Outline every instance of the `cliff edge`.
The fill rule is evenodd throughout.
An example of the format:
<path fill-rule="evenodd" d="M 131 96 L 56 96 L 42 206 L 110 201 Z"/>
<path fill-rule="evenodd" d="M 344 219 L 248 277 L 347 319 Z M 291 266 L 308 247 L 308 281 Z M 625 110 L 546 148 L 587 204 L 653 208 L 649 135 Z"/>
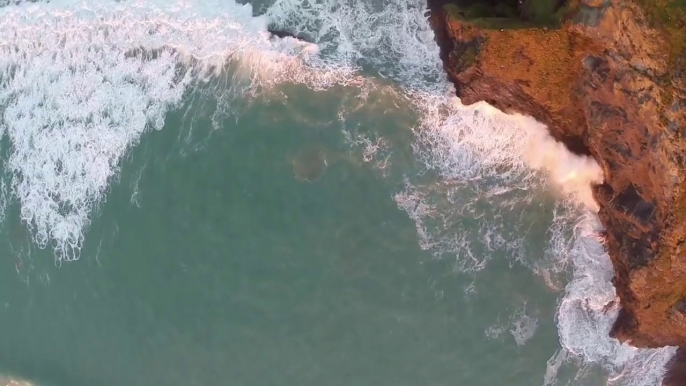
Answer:
<path fill-rule="evenodd" d="M 599 215 L 606 228 L 607 247 L 615 270 L 614 284 L 620 297 L 622 309 L 613 329 L 612 336 L 640 347 L 678 346 L 686 349 L 686 0 L 503 0 L 428 0 L 433 25 L 446 71 L 464 105 L 484 100 L 503 111 L 527 114 L 548 125 L 551 134 L 574 152 L 592 155 L 604 170 L 605 183 L 594 187 L 594 195 L 600 207 Z"/>

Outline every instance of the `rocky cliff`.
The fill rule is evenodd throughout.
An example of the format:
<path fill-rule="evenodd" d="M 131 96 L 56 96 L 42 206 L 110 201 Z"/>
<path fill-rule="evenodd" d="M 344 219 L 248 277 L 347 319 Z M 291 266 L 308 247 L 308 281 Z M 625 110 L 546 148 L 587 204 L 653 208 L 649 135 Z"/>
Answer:
<path fill-rule="evenodd" d="M 639 347 L 677 346 L 686 348 L 686 2 L 682 0 L 561 0 L 478 1 L 474 0 L 428 0 L 433 24 L 447 73 L 463 103 L 468 104 L 483 100 L 504 111 L 528 114 L 548 125 L 551 134 L 573 151 L 592 155 L 603 168 L 605 183 L 594 188 L 594 195 L 600 207 L 599 215 L 607 230 L 607 245 L 615 270 L 614 282 L 621 300 L 622 310 L 612 332 L 615 337 Z"/>

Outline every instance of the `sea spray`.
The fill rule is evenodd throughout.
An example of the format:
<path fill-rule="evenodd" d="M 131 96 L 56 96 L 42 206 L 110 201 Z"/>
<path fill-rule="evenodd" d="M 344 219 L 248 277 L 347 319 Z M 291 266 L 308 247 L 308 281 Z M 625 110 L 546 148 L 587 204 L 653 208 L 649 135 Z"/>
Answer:
<path fill-rule="evenodd" d="M 533 262 L 515 258 L 541 276 L 554 288 L 558 288 L 555 277 L 572 269 L 572 280 L 567 284 L 557 312 L 560 341 L 563 348 L 550 359 L 543 384 L 547 386 L 557 384 L 556 376 L 560 365 L 571 362 L 581 367 L 578 378 L 583 378 L 588 366 L 599 365 L 608 373 L 610 385 L 635 386 L 653 386 L 659 384 L 664 372 L 664 366 L 674 353 L 674 348 L 652 349 L 637 349 L 611 338 L 609 332 L 619 310 L 611 304 L 619 304 L 612 282 L 613 270 L 610 259 L 599 240 L 602 227 L 596 214 L 598 207 L 592 196 L 592 185 L 603 182 L 602 168 L 590 157 L 573 153 L 551 136 L 544 125 L 529 117 L 516 114 L 508 115 L 482 102 L 464 107 L 458 100 L 422 98 L 420 108 L 424 110 L 423 120 L 416 130 L 417 144 L 415 148 L 416 156 L 425 162 L 427 168 L 435 170 L 446 180 L 470 190 L 469 194 L 484 197 L 500 208 L 516 211 L 519 205 L 532 202 L 532 191 L 542 191 L 549 184 L 564 195 L 555 208 L 545 260 Z M 427 226 L 434 217 L 456 221 L 444 213 L 435 214 L 439 210 L 414 186 L 410 194 L 395 198 L 417 223 L 419 235 L 425 246 L 438 248 L 456 254 L 464 271 L 482 270 L 489 258 L 473 254 L 478 238 L 460 237 L 458 243 L 441 232 Z M 518 253 L 515 239 L 500 243 L 500 248 L 509 244 L 511 253 Z M 470 215 L 482 218 L 485 212 L 466 211 L 462 208 L 457 216 Z M 514 191 L 520 191 L 516 199 L 502 201 L 502 195 Z M 490 223 L 486 232 L 502 232 L 504 228 Z M 502 212 L 498 217 L 488 217 L 489 223 L 504 221 Z M 406 205 L 406 198 L 413 198 L 415 205 Z M 500 233 L 500 239 L 508 239 L 508 235 Z M 476 266 L 468 262 L 480 262 Z"/>
<path fill-rule="evenodd" d="M 532 174 L 531 169 L 546 172 L 548 180 L 573 200 L 597 212 L 598 207 L 592 196 L 591 185 L 603 183 L 603 171 L 591 156 L 574 154 L 551 136 L 545 126 L 532 118 L 518 114 L 506 115 L 484 102 L 477 103 L 471 106 L 464 106 L 455 98 L 451 101 L 435 99 L 419 107 L 424 110 L 423 119 L 417 133 L 422 142 L 429 145 L 426 151 L 420 149 L 418 153 L 429 167 L 438 169 L 442 174 L 451 178 L 483 180 L 488 177 L 512 185 L 525 186 L 532 184 L 542 186 L 541 181 Z"/>
<path fill-rule="evenodd" d="M 523 156 L 528 166 L 534 169 L 547 170 L 550 181 L 562 190 L 564 194 L 571 195 L 573 200 L 582 204 L 587 208 L 595 212 L 599 209 L 592 193 L 592 186 L 603 182 L 603 172 L 597 162 L 590 156 L 576 154 L 569 151 L 565 145 L 555 140 L 549 133 L 546 126 L 529 117 L 519 116 L 520 123 L 525 129 L 527 135 L 522 139 L 525 143 Z"/>
<path fill-rule="evenodd" d="M 557 315 L 561 345 L 583 363 L 598 363 L 609 373 L 609 385 L 659 385 L 664 375 L 665 366 L 674 353 L 676 348 L 668 347 L 660 349 L 637 349 L 610 337 L 610 331 L 619 311 L 619 299 L 611 282 L 614 272 L 610 259 L 598 235 L 604 230 L 596 214 L 599 208 L 592 194 L 592 186 L 603 182 L 603 172 L 597 162 L 590 156 L 574 154 L 549 134 L 545 126 L 528 117 L 519 117 L 527 133 L 524 157 L 530 168 L 546 170 L 550 181 L 557 186 L 574 202 L 583 204 L 582 214 L 576 222 L 570 250 L 567 244 L 564 251 L 557 251 L 561 255 L 568 254 L 572 261 L 573 277 L 566 287 Z"/>

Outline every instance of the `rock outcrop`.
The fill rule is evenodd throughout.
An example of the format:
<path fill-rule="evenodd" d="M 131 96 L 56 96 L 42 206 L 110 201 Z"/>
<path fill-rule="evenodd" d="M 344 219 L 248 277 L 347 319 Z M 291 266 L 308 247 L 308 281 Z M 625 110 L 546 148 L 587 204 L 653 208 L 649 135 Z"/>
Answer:
<path fill-rule="evenodd" d="M 433 24 L 447 73 L 463 103 L 468 104 L 483 100 L 504 111 L 527 114 L 548 125 L 551 134 L 574 152 L 592 155 L 604 170 L 605 183 L 594 188 L 594 195 L 600 207 L 599 215 L 607 231 L 607 246 L 615 271 L 614 283 L 620 298 L 622 310 L 612 332 L 615 337 L 639 347 L 677 346 L 686 348 L 686 8 L 681 0 L 586 0 L 557 3 L 552 10 L 560 22 L 535 25 L 520 12 L 529 1 L 520 1 L 513 6 L 520 23 L 496 14 L 470 14 L 468 0 L 428 0 Z"/>

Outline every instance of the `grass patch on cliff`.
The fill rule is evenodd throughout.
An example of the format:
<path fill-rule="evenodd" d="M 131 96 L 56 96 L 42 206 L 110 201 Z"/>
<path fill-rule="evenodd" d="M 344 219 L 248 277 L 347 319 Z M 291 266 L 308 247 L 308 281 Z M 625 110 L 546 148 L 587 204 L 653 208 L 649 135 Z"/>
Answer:
<path fill-rule="evenodd" d="M 477 62 L 478 58 L 478 54 L 476 48 L 473 46 L 469 46 L 462 55 L 458 58 L 457 63 L 458 69 L 465 69 L 471 66 Z"/>
<path fill-rule="evenodd" d="M 529 94 L 542 103 L 546 105 L 553 111 L 559 111 L 568 105 L 574 74 L 575 53 L 572 47 L 571 35 L 563 30 L 544 31 L 540 29 L 529 29 L 518 31 L 492 31 L 486 35 L 486 42 L 483 46 L 480 55 L 480 62 L 486 73 L 495 74 L 501 79 L 518 84 Z"/>
<path fill-rule="evenodd" d="M 565 0 L 519 0 L 513 4 L 503 1 L 497 1 L 493 4 L 487 4 L 470 0 L 455 0 L 455 2 L 443 6 L 449 16 L 455 20 L 465 21 L 481 29 L 513 29 L 536 28 L 556 28 L 560 26 L 569 8 L 569 1 Z"/>
<path fill-rule="evenodd" d="M 535 12 L 545 13 L 552 18 L 550 12 L 555 11 L 554 19 L 545 19 L 543 27 L 539 24 L 541 19 L 534 21 L 517 18 L 483 17 L 489 15 L 481 6 L 470 10 L 465 10 L 454 4 L 446 4 L 444 8 L 450 20 L 478 28 L 478 33 L 468 29 L 464 38 L 469 41 L 468 35 L 473 33 L 485 38 L 476 51 L 465 51 L 456 62 L 458 68 L 465 68 L 477 62 L 482 70 L 506 82 L 515 83 L 527 94 L 553 111 L 560 111 L 569 105 L 576 65 L 580 61 L 579 52 L 583 51 L 584 42 L 572 36 L 566 28 L 543 28 L 561 21 L 569 12 L 570 1 L 553 3 L 546 0 L 545 7 Z"/>
<path fill-rule="evenodd" d="M 520 10 L 523 17 L 533 21 L 540 26 L 557 27 L 561 24 L 568 9 L 569 5 L 569 1 L 561 0 L 523 0 Z"/>
<path fill-rule="evenodd" d="M 646 17 L 651 27 L 662 32 L 667 44 L 668 64 L 669 68 L 668 72 L 660 81 L 662 88 L 661 93 L 663 105 L 668 108 L 673 104 L 676 92 L 675 87 L 679 87 L 686 88 L 686 0 L 636 0 L 643 10 Z M 663 117 L 663 124 L 668 125 L 667 117 Z"/>
<path fill-rule="evenodd" d="M 462 8 L 454 4 L 446 4 L 444 8 L 449 18 L 453 20 L 467 22 L 476 27 L 483 29 L 510 29 L 533 28 L 533 24 L 520 20 L 514 16 L 510 17 L 489 16 L 489 11 L 485 9 L 480 5 L 476 5 L 471 7 Z"/>
<path fill-rule="evenodd" d="M 681 60 L 686 60 L 686 0 L 636 0 L 642 6 L 649 21 L 652 27 L 665 32 L 670 47 L 670 67 L 674 67 Z"/>

